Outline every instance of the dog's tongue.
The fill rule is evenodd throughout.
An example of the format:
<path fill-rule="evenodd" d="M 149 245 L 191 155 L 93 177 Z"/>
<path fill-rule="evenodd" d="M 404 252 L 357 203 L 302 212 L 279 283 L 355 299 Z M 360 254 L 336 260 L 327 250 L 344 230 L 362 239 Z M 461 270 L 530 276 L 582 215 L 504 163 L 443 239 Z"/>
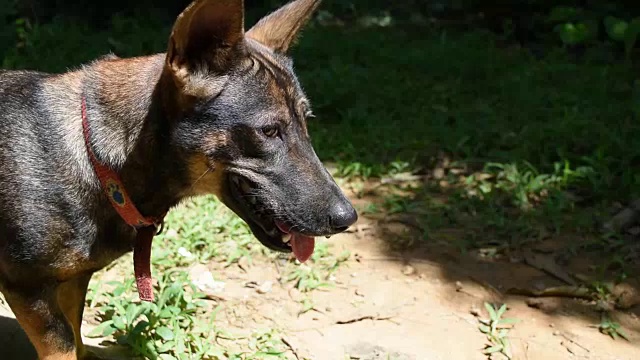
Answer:
<path fill-rule="evenodd" d="M 277 221 L 276 224 L 282 232 L 287 234 L 291 234 L 291 238 L 290 243 L 293 252 L 297 260 L 303 263 L 307 261 L 312 255 L 314 251 L 315 245 L 315 239 L 311 237 L 300 234 L 293 231 L 285 224 L 281 222 Z"/>
<path fill-rule="evenodd" d="M 312 237 L 302 235 L 296 233 L 292 233 L 291 244 L 293 252 L 296 258 L 302 263 L 308 260 L 312 255 L 314 250 L 315 244 L 315 239 Z"/>

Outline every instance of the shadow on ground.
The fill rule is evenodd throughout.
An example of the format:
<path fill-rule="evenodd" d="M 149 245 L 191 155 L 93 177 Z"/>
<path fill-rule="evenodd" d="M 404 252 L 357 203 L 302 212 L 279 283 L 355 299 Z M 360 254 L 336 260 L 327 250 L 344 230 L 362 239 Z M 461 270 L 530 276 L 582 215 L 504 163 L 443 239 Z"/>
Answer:
<path fill-rule="evenodd" d="M 552 317 L 563 318 L 577 317 L 598 328 L 605 316 L 622 325 L 624 331 L 636 338 L 640 335 L 640 265 L 638 238 L 631 235 L 610 238 L 595 229 L 609 218 L 597 218 L 604 215 L 593 208 L 563 212 L 560 221 L 572 225 L 555 227 L 547 214 L 538 213 L 534 210 L 522 211 L 506 205 L 499 210 L 499 217 L 494 212 L 497 204 L 488 200 L 465 200 L 459 195 L 464 189 L 439 188 L 437 184 L 444 182 L 429 175 L 422 178 L 415 187 L 404 187 L 401 196 L 390 194 L 376 180 L 358 188 L 362 198 L 357 201 L 362 209 L 371 209 L 371 203 L 378 204 L 378 208 L 391 207 L 393 211 L 378 210 L 364 215 L 365 223 L 375 224 L 371 229 L 384 243 L 389 257 L 417 269 L 424 263 L 441 269 L 438 276 L 461 288 L 463 283 L 475 283 L 486 290 L 486 300 L 495 303 L 523 303 Z M 571 217 L 584 217 L 595 226 L 579 227 Z M 389 199 L 394 199 L 395 204 L 389 204 Z"/>
<path fill-rule="evenodd" d="M 12 318 L 0 315 L 0 347 L 3 359 L 11 360 L 16 359 L 33 360 L 37 360 L 37 355 L 33 347 L 29 341 L 26 335 L 16 320 Z"/>
<path fill-rule="evenodd" d="M 1 358 L 8 360 L 38 360 L 37 355 L 35 350 L 24 331 L 22 329 L 16 319 L 10 315 L 7 309 L 0 307 L 0 350 Z M 89 352 L 111 359 L 129 359 L 128 354 L 124 352 L 122 348 L 118 347 L 105 347 L 90 345 L 85 345 Z"/>

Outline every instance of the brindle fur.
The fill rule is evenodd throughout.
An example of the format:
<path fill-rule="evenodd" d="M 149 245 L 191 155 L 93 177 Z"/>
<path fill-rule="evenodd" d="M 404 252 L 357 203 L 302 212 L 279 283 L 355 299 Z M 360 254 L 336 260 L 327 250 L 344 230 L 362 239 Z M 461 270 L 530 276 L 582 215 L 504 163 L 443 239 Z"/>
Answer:
<path fill-rule="evenodd" d="M 158 217 L 187 197 L 213 193 L 247 221 L 259 240 L 275 250 L 287 250 L 270 240 L 230 193 L 229 172 L 251 180 L 263 202 L 300 232 L 309 235 L 326 235 L 340 232 L 356 220 L 355 211 L 315 155 L 305 126 L 310 107 L 285 53 L 320 0 L 296 0 L 260 21 L 253 29 L 244 34 L 243 0 L 196 0 L 177 18 L 166 54 L 126 59 L 107 56 L 65 74 L 48 74 L 30 71 L 3 71 L 0 75 L 0 288 L 42 360 L 86 358 L 79 333 L 87 284 L 92 274 L 131 250 L 136 231 L 124 223 L 105 197 L 88 159 L 82 130 L 81 97 L 86 97 L 92 146 L 99 159 L 118 172 L 136 206 L 144 216 Z M 280 132 L 276 139 L 265 136 L 264 127 L 277 127 Z"/>

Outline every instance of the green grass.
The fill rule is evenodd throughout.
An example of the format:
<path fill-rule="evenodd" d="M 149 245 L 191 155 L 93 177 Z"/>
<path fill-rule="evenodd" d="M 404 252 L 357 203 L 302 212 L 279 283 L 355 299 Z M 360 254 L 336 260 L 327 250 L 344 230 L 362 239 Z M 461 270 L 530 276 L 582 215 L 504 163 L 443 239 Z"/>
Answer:
<path fill-rule="evenodd" d="M 96 287 L 92 288 L 90 303 L 97 305 L 101 324 L 88 334 L 89 337 L 112 337 L 118 344 L 130 347 L 134 354 L 143 356 L 147 359 L 175 360 L 210 359 L 240 360 L 275 359 L 283 358 L 287 349 L 275 329 L 263 329 L 254 331 L 250 337 L 234 335 L 216 326 L 215 319 L 220 307 L 213 308 L 201 299 L 204 297 L 189 280 L 187 273 L 180 271 L 171 271 L 162 276 L 156 288 L 158 299 L 152 303 L 140 303 L 136 301 L 133 278 L 125 282 L 111 282 L 104 285 L 111 286 L 111 291 L 96 292 Z M 233 341 L 236 346 L 229 346 L 220 342 L 224 340 Z"/>
<path fill-rule="evenodd" d="M 542 174 L 552 172 L 556 163 L 568 162 L 572 170 L 585 165 L 593 168 L 594 174 L 586 188 L 594 195 L 611 195 L 610 188 L 620 186 L 627 190 L 637 191 L 637 177 L 628 170 L 640 150 L 638 135 L 639 127 L 632 114 L 632 73 L 622 65 L 576 64 L 561 54 L 553 54 L 540 62 L 523 50 L 497 48 L 494 37 L 479 32 L 459 35 L 419 29 L 420 36 L 410 31 L 373 29 L 356 31 L 328 30 L 308 33 L 297 49 L 295 59 L 304 84 L 314 102 L 319 119 L 312 127 L 318 153 L 326 160 L 339 161 L 344 167 L 357 162 L 374 169 L 377 174 L 395 161 L 404 161 L 419 165 L 428 165 L 437 151 L 449 152 L 455 160 L 478 166 L 490 162 L 522 166 L 527 163 Z M 328 46 L 318 46 L 324 38 L 344 38 Z"/>
<path fill-rule="evenodd" d="M 100 325 L 87 335 L 110 339 L 114 342 L 128 347 L 136 354 L 151 359 L 222 359 L 227 360 L 286 359 L 287 346 L 282 340 L 278 329 L 256 330 L 249 336 L 232 333 L 215 325 L 216 314 L 225 304 L 212 306 L 210 302 L 203 301 L 204 295 L 191 281 L 187 269 L 198 263 L 219 262 L 226 266 L 237 265 L 243 258 L 250 265 L 256 255 L 263 262 L 276 261 L 280 264 L 286 260 L 281 270 L 281 283 L 290 283 L 306 296 L 300 302 L 300 314 L 313 310 L 312 293 L 317 290 L 329 289 L 335 284 L 331 276 L 351 255 L 346 251 L 335 255 L 327 243 L 318 238 L 316 249 L 311 259 L 302 265 L 289 256 L 270 252 L 251 236 L 247 225 L 215 198 L 209 196 L 189 200 L 167 215 L 164 232 L 154 239 L 152 255 L 152 273 L 158 283 L 154 288 L 157 299 L 154 303 L 139 303 L 135 288 L 131 265 L 128 257 L 121 259 L 112 271 L 125 274 L 123 280 L 103 282 L 101 273 L 93 277 L 86 303 L 96 311 Z"/>

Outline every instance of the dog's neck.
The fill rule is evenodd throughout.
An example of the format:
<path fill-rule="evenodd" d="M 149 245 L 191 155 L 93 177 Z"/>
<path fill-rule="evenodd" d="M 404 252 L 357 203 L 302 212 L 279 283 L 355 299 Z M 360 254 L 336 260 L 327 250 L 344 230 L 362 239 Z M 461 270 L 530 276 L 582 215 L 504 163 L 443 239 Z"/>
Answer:
<path fill-rule="evenodd" d="M 189 156 L 173 146 L 171 136 L 172 119 L 168 117 L 163 100 L 166 90 L 163 74 L 164 54 L 153 56 L 122 60 L 116 59 L 99 61 L 85 69 L 87 75 L 83 93 L 87 102 L 87 117 L 90 125 L 93 148 L 99 160 L 110 167 L 118 173 L 136 207 L 144 216 L 155 217 L 164 213 L 186 196 L 191 195 L 189 191 L 193 181 L 187 160 Z"/>

